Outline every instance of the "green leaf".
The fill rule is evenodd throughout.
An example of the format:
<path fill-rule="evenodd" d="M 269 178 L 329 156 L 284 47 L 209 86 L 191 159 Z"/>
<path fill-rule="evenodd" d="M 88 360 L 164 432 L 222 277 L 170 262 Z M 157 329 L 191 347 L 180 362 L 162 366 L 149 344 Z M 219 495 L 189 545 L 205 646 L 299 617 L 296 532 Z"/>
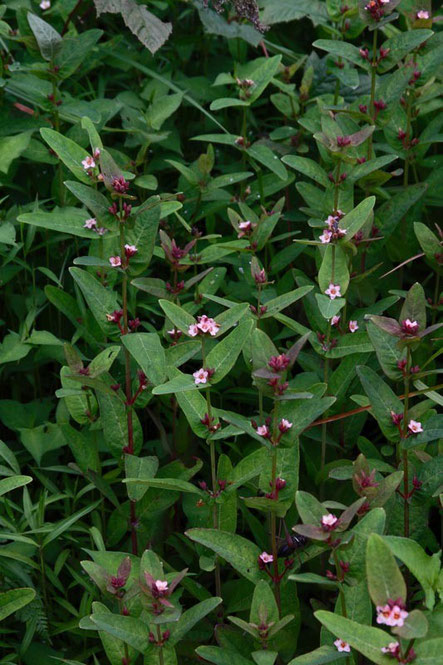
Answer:
<path fill-rule="evenodd" d="M 349 283 L 349 272 L 347 264 L 347 258 L 345 253 L 341 246 L 328 244 L 326 248 L 320 268 L 318 276 L 319 286 L 322 294 L 329 288 L 329 284 L 332 283 L 341 287 L 341 297 L 346 293 Z"/>
<path fill-rule="evenodd" d="M 249 106 L 249 102 L 244 100 L 239 99 L 234 97 L 230 97 L 228 98 L 219 98 L 211 102 L 210 109 L 212 111 L 216 111 L 221 110 L 225 108 L 236 107 L 245 107 Z"/>
<path fill-rule="evenodd" d="M 0 138 L 0 172 L 5 174 L 7 173 L 12 162 L 16 159 L 28 148 L 30 141 L 32 132 L 23 132 L 12 136 L 8 136 Z"/>
<path fill-rule="evenodd" d="M 121 336 L 122 343 L 132 356 L 148 378 L 151 383 L 155 386 L 165 381 L 166 377 L 166 359 L 165 352 L 161 344 L 158 333 L 131 333 L 133 334 Z"/>
<path fill-rule="evenodd" d="M 374 604 L 377 605 L 385 605 L 389 599 L 394 600 L 400 598 L 405 602 L 407 596 L 406 585 L 402 575 L 397 565 L 389 547 L 380 535 L 376 534 L 372 534 L 368 540 L 366 554 L 366 565 L 369 593 Z"/>
<path fill-rule="evenodd" d="M 197 494 L 201 494 L 201 490 L 194 485 L 184 480 L 173 478 L 125 478 L 123 482 L 131 486 L 139 487 L 143 486 L 147 488 L 151 487 L 156 488 L 181 492 Z"/>
<path fill-rule="evenodd" d="M 417 665 L 437 665 L 441 662 L 443 650 L 443 638 L 436 638 L 431 640 L 421 641 L 413 646 L 417 656 L 416 661 Z"/>
<path fill-rule="evenodd" d="M 59 522 L 52 525 L 52 529 L 44 539 L 42 543 L 43 548 L 54 540 L 58 538 L 74 524 L 83 517 L 95 509 L 101 503 L 101 499 L 87 506 Z"/>
<path fill-rule="evenodd" d="M 196 649 L 196 654 L 206 661 L 212 663 L 215 665 L 254 665 L 254 663 L 237 652 L 232 649 L 208 646 L 201 646 Z"/>
<path fill-rule="evenodd" d="M 386 57 L 382 59 L 379 67 L 382 74 L 396 65 L 402 58 L 406 56 L 435 34 L 431 30 L 423 29 L 416 29 L 398 33 L 383 43 L 383 48 L 390 50 Z"/>
<path fill-rule="evenodd" d="M 346 303 L 346 299 L 342 298 L 338 298 L 331 300 L 328 296 L 321 294 L 316 293 L 315 296 L 320 312 L 325 319 L 331 320 L 333 316 L 336 316 Z"/>
<path fill-rule="evenodd" d="M 14 475 L 0 480 L 0 496 L 1 496 L 15 489 L 26 485 L 33 481 L 32 477 L 24 475 Z"/>
<path fill-rule="evenodd" d="M 340 220 L 340 228 L 346 230 L 346 235 L 344 239 L 345 241 L 349 241 L 364 225 L 367 222 L 368 218 L 371 214 L 375 204 L 376 198 L 374 195 L 365 199 L 355 208 Z"/>
<path fill-rule="evenodd" d="M 372 413 L 377 420 L 385 436 L 392 441 L 397 441 L 399 437 L 398 428 L 392 423 L 391 410 L 395 413 L 403 413 L 403 404 L 386 383 L 369 367 L 359 366 L 357 371 L 363 387 L 370 401 Z"/>
<path fill-rule="evenodd" d="M 269 625 L 279 620 L 279 613 L 276 601 L 273 593 L 268 582 L 264 580 L 260 580 L 255 587 L 252 600 L 250 612 L 249 623 L 259 625 L 265 618 L 265 622 Z"/>
<path fill-rule="evenodd" d="M 170 638 L 169 645 L 174 646 L 179 643 L 188 632 L 202 619 L 220 605 L 222 598 L 214 597 L 202 601 L 183 613 L 175 625 Z"/>
<path fill-rule="evenodd" d="M 16 588 L 0 593 L 0 622 L 7 617 L 31 602 L 35 598 L 36 594 L 35 590 L 31 588 Z"/>
<path fill-rule="evenodd" d="M 217 529 L 191 528 L 184 533 L 193 541 L 205 546 L 213 551 L 224 559 L 243 576 L 247 579 L 253 582 L 257 582 L 261 577 L 257 562 L 260 551 L 258 547 L 254 543 L 239 535 Z"/>
<path fill-rule="evenodd" d="M 342 57 L 359 66 L 367 69 L 368 65 L 366 60 L 362 58 L 359 48 L 347 42 L 340 43 L 336 40 L 320 39 L 313 42 L 313 46 L 317 48 L 325 51 L 337 57 Z"/>
<path fill-rule="evenodd" d="M 106 197 L 95 189 L 91 187 L 75 181 L 66 181 L 64 183 L 68 190 L 72 192 L 85 206 L 89 208 L 95 217 L 100 221 L 107 219 L 111 219 L 108 209 L 109 207 L 109 203 Z M 97 237 L 94 231 L 92 232 L 95 237 Z M 85 214 L 83 218 L 87 218 Z"/>
<path fill-rule="evenodd" d="M 123 392 L 120 390 L 111 394 L 101 391 L 96 391 L 96 396 L 99 404 L 100 412 L 100 420 L 103 430 L 106 447 L 116 459 L 120 459 L 124 448 L 128 447 L 128 424 Z M 140 451 L 143 440 L 143 433 L 137 413 L 133 410 L 132 415 L 134 447 L 136 455 Z M 110 376 L 105 378 L 106 386 L 110 386 L 114 382 Z"/>
<path fill-rule="evenodd" d="M 400 192 L 384 203 L 378 208 L 375 217 L 375 224 L 380 229 L 381 239 L 377 241 L 377 249 L 381 248 L 387 241 L 393 233 L 400 221 L 414 204 L 426 193 L 428 186 L 425 182 L 414 185 L 409 185 L 405 190 Z"/>
<path fill-rule="evenodd" d="M 148 646 L 148 631 L 146 625 L 139 619 L 133 617 L 114 614 L 94 614 L 90 616 L 91 621 L 96 625 L 98 630 L 102 630 L 119 639 L 131 646 L 138 651 L 144 653 Z"/>
<path fill-rule="evenodd" d="M 284 181 L 288 180 L 288 173 L 285 167 L 281 161 L 278 155 L 274 154 L 270 148 L 262 144 L 256 143 L 244 150 L 248 155 L 271 170 L 277 177 Z"/>
<path fill-rule="evenodd" d="M 388 378 L 398 381 L 401 377 L 401 373 L 397 365 L 404 355 L 404 353 L 398 345 L 398 338 L 391 335 L 377 326 L 371 320 L 367 322 L 367 331 L 372 344 L 377 356 L 381 368 Z"/>
<path fill-rule="evenodd" d="M 134 478 L 140 480 L 152 479 L 156 475 L 159 465 L 158 458 L 153 456 L 147 457 L 140 457 L 133 455 L 125 455 L 125 472 L 126 478 Z M 128 495 L 130 500 L 135 501 L 139 501 L 144 495 L 148 489 L 149 486 L 141 483 L 128 483 Z"/>
<path fill-rule="evenodd" d="M 194 317 L 181 307 L 169 301 L 160 299 L 158 303 L 163 310 L 166 316 L 177 329 L 188 335 L 188 328 L 195 323 Z"/>
<path fill-rule="evenodd" d="M 314 287 L 310 285 L 305 285 L 268 301 L 264 303 L 267 309 L 261 318 L 268 318 L 278 313 L 309 293 Z"/>
<path fill-rule="evenodd" d="M 324 170 L 318 163 L 311 159 L 294 155 L 286 155 L 281 159 L 285 164 L 322 185 L 327 188 L 330 183 L 327 174 Z"/>
<path fill-rule="evenodd" d="M 301 655 L 290 661 L 289 665 L 326 665 L 327 663 L 334 662 L 337 660 L 347 658 L 347 654 L 343 652 L 339 653 L 335 647 L 325 645 L 309 653 Z"/>
<path fill-rule="evenodd" d="M 154 129 L 158 131 L 166 120 L 179 108 L 182 102 L 184 93 L 176 93 L 169 95 L 163 95 L 155 99 L 150 105 L 146 114 L 146 119 L 149 125 Z M 157 179 L 153 176 L 143 176 L 137 180 L 139 181 L 143 178 L 154 178 L 155 183 Z M 155 189 L 156 185 L 152 188 L 152 180 L 148 189 Z M 138 181 L 138 186 L 141 186 Z"/>
<path fill-rule="evenodd" d="M 404 621 L 403 626 L 393 628 L 392 632 L 403 639 L 408 640 L 425 637 L 428 631 L 429 625 L 425 615 L 419 610 L 412 610 L 408 615 Z"/>
<path fill-rule="evenodd" d="M 414 222 L 414 230 L 421 247 L 426 256 L 427 259 L 435 264 L 437 263 L 436 258 L 441 252 L 441 245 L 436 235 L 424 224 L 419 222 Z"/>
<path fill-rule="evenodd" d="M 27 15 L 29 25 L 36 39 L 42 57 L 48 62 L 53 61 L 62 44 L 62 38 L 58 32 L 48 23 L 36 15 L 29 12 Z"/>
<path fill-rule="evenodd" d="M 211 378 L 211 384 L 218 383 L 227 375 L 234 365 L 254 326 L 254 322 L 250 320 L 241 323 L 228 335 L 213 348 L 206 357 L 205 366 L 215 370 L 214 374 Z"/>
<path fill-rule="evenodd" d="M 336 397 L 326 397 L 320 398 L 314 397 L 309 399 L 291 400 L 282 400 L 279 404 L 279 416 L 287 419 L 294 424 L 287 435 L 293 438 L 300 434 L 315 420 L 332 406 L 336 402 Z"/>
<path fill-rule="evenodd" d="M 407 293 L 405 300 L 403 304 L 400 316 L 400 322 L 408 318 L 412 321 L 417 321 L 422 332 L 426 326 L 426 298 L 424 290 L 420 283 L 416 282 L 412 286 Z"/>
<path fill-rule="evenodd" d="M 107 320 L 106 315 L 120 309 L 120 306 L 115 292 L 101 284 L 93 275 L 86 271 L 75 267 L 72 267 L 68 270 L 79 287 L 91 311 L 99 326 L 106 336 L 111 337 L 115 336 L 118 332 L 115 324 Z"/>
<path fill-rule="evenodd" d="M 196 391 L 197 387 L 194 380 L 192 376 L 179 373 L 181 374 L 175 376 L 171 379 L 165 383 L 158 385 L 153 388 L 152 392 L 154 395 L 169 394 L 173 393 L 176 394 L 181 392 Z"/>
<path fill-rule="evenodd" d="M 367 335 L 364 331 L 357 331 L 357 332 L 344 335 L 340 337 L 337 345 L 331 349 L 325 354 L 327 358 L 338 358 L 356 354 L 357 353 L 369 353 L 373 351 L 373 347 Z"/>
<path fill-rule="evenodd" d="M 388 633 L 380 629 L 360 624 L 356 622 L 328 611 L 321 610 L 314 613 L 314 615 L 322 624 L 329 631 L 338 638 L 345 641 L 371 661 L 379 665 L 392 665 L 392 658 L 388 655 L 383 654 L 381 649 L 387 646 L 392 639 Z"/>
<path fill-rule="evenodd" d="M 324 516 L 328 512 L 324 506 L 312 495 L 304 491 L 297 491 L 295 499 L 297 509 L 301 519 L 304 524 L 316 524 L 320 525 L 323 514 Z"/>
<path fill-rule="evenodd" d="M 437 589 L 441 563 L 441 552 L 434 553 L 432 556 L 427 555 L 423 548 L 416 541 L 406 538 L 394 536 L 385 536 L 384 540 L 388 545 L 394 556 L 402 561 L 418 581 L 421 585 L 426 595 L 426 605 L 431 611 L 435 603 L 435 593 Z"/>
<path fill-rule="evenodd" d="M 133 0 L 94 0 L 98 16 L 102 13 L 120 13 L 126 25 L 144 46 L 153 54 L 165 43 L 171 34 L 172 28 L 171 23 L 164 23 L 154 14 L 147 10 L 145 6 L 139 5 Z"/>
<path fill-rule="evenodd" d="M 88 218 L 87 212 L 73 207 L 66 206 L 60 209 L 57 208 L 50 212 L 37 211 L 23 214 L 18 216 L 18 221 L 24 223 L 34 226 L 81 237 L 92 239 L 97 239 L 97 234 L 93 231 L 84 227 L 84 223 Z"/>
<path fill-rule="evenodd" d="M 42 137 L 58 157 L 73 174 L 80 181 L 87 185 L 90 185 L 90 179 L 82 165 L 82 161 L 89 156 L 87 151 L 72 140 L 64 136 L 60 133 L 54 130 L 47 128 L 43 128 L 39 131 Z"/>

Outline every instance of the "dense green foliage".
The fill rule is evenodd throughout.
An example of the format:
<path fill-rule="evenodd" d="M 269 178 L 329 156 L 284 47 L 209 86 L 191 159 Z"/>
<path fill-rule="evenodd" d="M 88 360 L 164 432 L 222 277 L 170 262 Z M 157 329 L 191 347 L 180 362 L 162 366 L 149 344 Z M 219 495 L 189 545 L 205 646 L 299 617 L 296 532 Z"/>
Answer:
<path fill-rule="evenodd" d="M 170 665 L 206 662 L 218 665 L 443 664 L 443 617 L 438 514 L 442 498 L 441 334 L 443 234 L 434 220 L 443 202 L 442 109 L 442 32 L 428 0 L 318 0 L 188 0 L 78 0 L 11 0 L 0 6 L 0 180 L 2 187 L 0 234 L 2 317 L 0 426 L 0 663 L 19 665 Z"/>

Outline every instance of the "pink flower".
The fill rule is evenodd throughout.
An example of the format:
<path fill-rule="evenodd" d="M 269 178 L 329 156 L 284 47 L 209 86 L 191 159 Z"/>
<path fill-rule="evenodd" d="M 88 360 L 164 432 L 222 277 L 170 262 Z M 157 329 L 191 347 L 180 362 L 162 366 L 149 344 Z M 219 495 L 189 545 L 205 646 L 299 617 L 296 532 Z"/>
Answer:
<path fill-rule="evenodd" d="M 92 218 L 85 220 L 83 227 L 85 228 L 90 229 L 95 229 L 97 225 L 97 221 L 95 218 Z"/>
<path fill-rule="evenodd" d="M 168 589 L 168 582 L 166 581 L 160 580 L 156 580 L 155 583 L 155 585 L 158 591 L 162 593 L 162 592 L 166 592 Z"/>
<path fill-rule="evenodd" d="M 417 20 L 418 19 L 422 19 L 426 20 L 429 19 L 429 12 L 425 10 L 419 10 L 416 15 Z"/>
<path fill-rule="evenodd" d="M 405 319 L 401 324 L 402 332 L 409 335 L 414 335 L 418 332 L 419 328 L 419 324 L 416 320 L 412 321 L 409 319 Z"/>
<path fill-rule="evenodd" d="M 356 320 L 352 320 L 350 321 L 349 322 L 349 330 L 352 334 L 353 333 L 357 331 L 359 327 Z"/>
<path fill-rule="evenodd" d="M 334 515 L 331 513 L 322 516 L 321 522 L 323 527 L 327 530 L 332 530 L 338 522 L 338 518 Z"/>
<path fill-rule="evenodd" d="M 386 625 L 391 613 L 391 606 L 388 604 L 384 604 L 386 605 L 376 607 L 377 614 L 376 621 L 378 624 L 382 624 Z"/>
<path fill-rule="evenodd" d="M 413 434 L 417 434 L 421 432 L 423 432 L 422 424 L 419 422 L 412 419 L 411 419 L 408 424 L 408 430 Z"/>
<path fill-rule="evenodd" d="M 50 8 L 51 7 L 51 3 L 50 0 L 42 0 L 39 5 L 40 8 L 44 11 Z"/>
<path fill-rule="evenodd" d="M 386 621 L 386 625 L 393 627 L 394 626 L 403 627 L 404 621 L 408 616 L 408 612 L 397 605 L 394 605 L 391 610 L 390 614 Z"/>
<path fill-rule="evenodd" d="M 399 642 L 390 642 L 387 647 L 382 647 L 381 649 L 382 653 L 388 654 L 393 656 L 396 657 L 399 653 L 400 647 Z"/>
<path fill-rule="evenodd" d="M 341 289 L 340 285 L 335 285 L 332 283 L 330 283 L 328 289 L 325 290 L 325 294 L 329 296 L 331 300 L 333 300 L 337 297 L 341 297 Z"/>
<path fill-rule="evenodd" d="M 196 385 L 201 384 L 206 384 L 208 379 L 208 375 L 209 375 L 208 371 L 203 368 L 202 368 L 197 371 L 193 373 L 194 380 Z"/>
<path fill-rule="evenodd" d="M 266 424 L 261 426 L 257 427 L 257 434 L 266 438 L 269 436 L 269 430 Z"/>
<path fill-rule="evenodd" d="M 319 236 L 320 241 L 324 244 L 326 244 L 330 242 L 332 236 L 332 232 L 331 231 L 326 229 L 327 230 L 324 230 L 322 235 Z"/>
<path fill-rule="evenodd" d="M 339 652 L 350 652 L 351 650 L 350 645 L 346 642 L 340 639 L 334 640 L 334 644 Z"/>
<path fill-rule="evenodd" d="M 238 226 L 239 230 L 238 234 L 238 238 L 241 238 L 245 236 L 250 234 L 252 230 L 252 225 L 251 221 L 248 220 L 246 221 L 239 222 Z"/>
<path fill-rule="evenodd" d="M 101 153 L 101 152 L 100 148 L 96 147 L 93 152 L 93 155 L 94 159 L 98 159 Z"/>
<path fill-rule="evenodd" d="M 135 245 L 125 244 L 124 248 L 126 257 L 129 258 L 135 255 L 138 251 L 137 247 Z"/>
<path fill-rule="evenodd" d="M 199 329 L 197 325 L 198 324 L 191 324 L 188 329 L 188 334 L 193 337 L 197 336 L 199 333 Z"/>
<path fill-rule="evenodd" d="M 112 267 L 118 267 L 122 265 L 121 259 L 120 256 L 111 256 L 109 259 L 109 261 Z"/>
<path fill-rule="evenodd" d="M 282 418 L 280 422 L 278 428 L 279 426 L 279 430 L 283 433 L 289 430 L 293 425 L 293 423 L 292 423 L 286 419 Z"/>
<path fill-rule="evenodd" d="M 93 157 L 88 155 L 85 159 L 81 162 L 85 170 L 88 170 L 96 167 L 96 165 L 95 161 Z"/>
<path fill-rule="evenodd" d="M 273 555 L 268 553 L 264 551 L 259 556 L 259 558 L 262 562 L 266 564 L 274 562 L 273 561 Z"/>
<path fill-rule="evenodd" d="M 340 320 L 340 315 L 336 315 L 332 317 L 331 322 L 331 326 L 337 326 L 339 324 Z"/>
<path fill-rule="evenodd" d="M 220 325 L 214 319 L 207 316 L 207 315 L 203 315 L 198 317 L 197 327 L 200 331 L 204 333 L 208 333 L 212 336 L 215 336 L 218 332 Z"/>
<path fill-rule="evenodd" d="M 100 236 L 101 236 L 105 235 L 108 231 L 108 229 L 104 227 L 100 227 L 95 229 L 97 234 Z"/>

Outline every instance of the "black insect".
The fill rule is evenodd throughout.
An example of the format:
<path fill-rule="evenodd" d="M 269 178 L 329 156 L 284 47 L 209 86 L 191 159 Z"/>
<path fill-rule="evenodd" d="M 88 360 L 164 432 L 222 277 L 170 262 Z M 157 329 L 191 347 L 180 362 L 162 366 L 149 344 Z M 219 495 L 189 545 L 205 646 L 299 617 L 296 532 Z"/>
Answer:
<path fill-rule="evenodd" d="M 293 534 L 286 533 L 285 539 L 283 543 L 280 547 L 278 551 L 278 557 L 287 558 L 293 553 L 299 550 L 305 546 L 308 542 L 308 538 L 300 534 L 293 533 Z"/>

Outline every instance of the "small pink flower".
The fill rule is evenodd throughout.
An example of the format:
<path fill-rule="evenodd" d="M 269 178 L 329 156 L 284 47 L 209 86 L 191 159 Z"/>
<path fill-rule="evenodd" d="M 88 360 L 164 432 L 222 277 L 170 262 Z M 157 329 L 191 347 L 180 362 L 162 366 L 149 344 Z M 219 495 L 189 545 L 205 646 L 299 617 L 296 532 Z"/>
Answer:
<path fill-rule="evenodd" d="M 376 607 L 377 614 L 376 621 L 378 624 L 382 624 L 386 625 L 391 613 L 391 606 L 388 604 L 384 604 L 386 605 Z"/>
<path fill-rule="evenodd" d="M 334 640 L 334 644 L 339 652 L 350 652 L 351 650 L 350 645 L 346 642 L 340 639 Z"/>
<path fill-rule="evenodd" d="M 409 319 L 405 319 L 401 324 L 402 332 L 409 335 L 414 335 L 418 332 L 419 328 L 419 324 L 416 320 L 412 321 Z"/>
<path fill-rule="evenodd" d="M 168 582 L 166 581 L 160 580 L 156 580 L 155 583 L 155 585 L 158 591 L 160 592 L 164 592 L 168 590 Z"/>
<path fill-rule="evenodd" d="M 264 551 L 259 556 L 259 558 L 262 562 L 266 564 L 274 562 L 273 561 L 273 555 L 268 553 Z"/>
<path fill-rule="evenodd" d="M 269 430 L 266 424 L 261 426 L 257 427 L 257 434 L 266 438 L 269 436 Z"/>
<path fill-rule="evenodd" d="M 423 432 L 423 430 L 421 422 L 411 419 L 408 424 L 408 430 L 413 434 L 417 434 L 421 432 Z"/>
<path fill-rule="evenodd" d="M 201 384 L 206 384 L 208 379 L 209 374 L 208 371 L 203 368 L 202 368 L 197 371 L 193 373 L 194 380 L 196 385 Z"/>
<path fill-rule="evenodd" d="M 327 229 L 325 230 L 324 230 L 322 235 L 319 236 L 320 241 L 324 244 L 326 244 L 330 242 L 332 236 L 332 232 Z"/>
<path fill-rule="evenodd" d="M 125 244 L 124 248 L 126 257 L 129 258 L 135 255 L 138 251 L 137 247 L 135 245 Z"/>
<path fill-rule="evenodd" d="M 101 236 L 105 235 L 108 231 L 108 229 L 104 227 L 99 227 L 95 229 L 97 234 L 100 236 Z"/>
<path fill-rule="evenodd" d="M 88 155 L 85 159 L 81 162 L 85 170 L 88 170 L 96 167 L 96 165 L 95 161 L 93 157 Z"/>
<path fill-rule="evenodd" d="M 359 327 L 356 320 L 352 320 L 350 321 L 349 322 L 349 330 L 352 334 L 353 333 L 357 331 Z"/>
<path fill-rule="evenodd" d="M 196 325 L 199 330 L 204 333 L 208 333 L 212 336 L 215 336 L 218 332 L 220 325 L 212 318 L 205 315 L 201 315 L 203 316 L 198 317 L 198 322 Z"/>
<path fill-rule="evenodd" d="M 419 10 L 416 15 L 417 20 L 418 19 L 422 19 L 426 20 L 429 19 L 429 12 L 425 10 Z"/>
<path fill-rule="evenodd" d="M 332 317 L 331 322 L 331 326 L 338 326 L 338 325 L 340 321 L 340 315 L 336 315 Z"/>
<path fill-rule="evenodd" d="M 383 4 L 389 4 L 390 0 L 381 0 L 379 1 Z"/>
<path fill-rule="evenodd" d="M 95 218 L 92 218 L 85 220 L 83 227 L 85 228 L 90 229 L 95 229 L 97 225 L 97 221 Z"/>
<path fill-rule="evenodd" d="M 50 0 L 42 0 L 39 5 L 40 8 L 44 11 L 50 8 L 51 7 L 51 3 Z"/>
<path fill-rule="evenodd" d="M 331 215 L 329 215 L 325 221 L 325 224 L 327 224 L 328 228 L 331 229 L 331 227 L 335 224 L 337 220 L 335 216 Z"/>
<path fill-rule="evenodd" d="M 101 153 L 101 152 L 100 148 L 96 147 L 93 152 L 93 155 L 94 159 L 98 159 Z"/>
<path fill-rule="evenodd" d="M 118 267 L 122 265 L 121 259 L 120 256 L 111 256 L 109 259 L 109 261 L 112 267 Z"/>
<path fill-rule="evenodd" d="M 331 300 L 333 300 L 337 297 L 341 297 L 341 289 L 340 285 L 335 285 L 332 283 L 330 283 L 328 289 L 325 290 L 325 294 L 329 296 Z"/>
<path fill-rule="evenodd" d="M 238 238 L 241 238 L 245 236 L 250 234 L 252 230 L 252 225 L 251 221 L 248 220 L 246 221 L 239 222 L 238 226 L 239 230 L 238 234 Z"/>
<path fill-rule="evenodd" d="M 321 522 L 323 527 L 328 530 L 332 530 L 335 526 L 338 521 L 337 517 L 331 513 L 322 516 Z"/>
<path fill-rule="evenodd" d="M 278 428 L 279 426 L 279 430 L 283 433 L 289 430 L 293 425 L 293 423 L 292 423 L 286 419 L 282 418 L 280 422 Z"/>
<path fill-rule="evenodd" d="M 390 642 L 387 647 L 382 647 L 381 649 L 382 653 L 389 654 L 395 657 L 399 654 L 400 647 L 399 642 Z"/>
<path fill-rule="evenodd" d="M 199 329 L 197 324 L 191 324 L 188 329 L 188 334 L 193 337 L 197 336 L 199 333 Z"/>
<path fill-rule="evenodd" d="M 404 621 L 408 616 L 408 612 L 397 605 L 394 605 L 391 610 L 389 617 L 386 621 L 386 625 L 393 627 L 396 626 L 401 627 L 404 625 Z"/>

